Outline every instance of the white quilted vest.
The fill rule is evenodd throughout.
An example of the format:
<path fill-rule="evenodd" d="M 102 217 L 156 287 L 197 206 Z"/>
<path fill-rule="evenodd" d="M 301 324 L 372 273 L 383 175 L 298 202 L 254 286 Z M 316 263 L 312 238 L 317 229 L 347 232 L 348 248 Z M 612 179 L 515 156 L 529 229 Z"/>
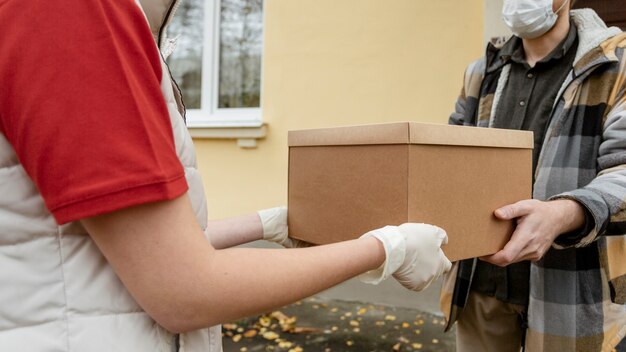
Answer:
<path fill-rule="evenodd" d="M 59 226 L 45 206 L 40 194 L 20 164 L 12 147 L 0 132 L 0 351 L 54 352 L 58 351 L 97 352 L 156 352 L 161 351 L 222 352 L 220 326 L 184 334 L 178 338 L 162 328 L 143 311 L 127 291 L 79 222 Z M 197 170 L 195 153 L 191 138 L 186 128 L 168 70 L 163 63 L 162 91 L 167 104 L 174 135 L 177 154 L 184 167 L 191 201 L 198 221 L 202 228 L 206 228 L 207 216 L 206 202 L 200 176 Z M 172 0 L 141 0 L 156 37 L 177 5 Z"/>

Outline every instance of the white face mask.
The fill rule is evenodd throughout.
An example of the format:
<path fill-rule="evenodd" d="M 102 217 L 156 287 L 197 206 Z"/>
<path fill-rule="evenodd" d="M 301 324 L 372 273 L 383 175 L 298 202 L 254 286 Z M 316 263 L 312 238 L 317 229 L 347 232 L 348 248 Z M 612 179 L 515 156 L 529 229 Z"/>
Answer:
<path fill-rule="evenodd" d="M 553 27 L 557 19 L 557 14 L 569 0 L 564 1 L 563 5 L 555 12 L 552 10 L 553 0 L 504 0 L 502 13 L 504 22 L 516 36 L 523 38 L 530 39 L 538 37 L 546 33 Z"/>

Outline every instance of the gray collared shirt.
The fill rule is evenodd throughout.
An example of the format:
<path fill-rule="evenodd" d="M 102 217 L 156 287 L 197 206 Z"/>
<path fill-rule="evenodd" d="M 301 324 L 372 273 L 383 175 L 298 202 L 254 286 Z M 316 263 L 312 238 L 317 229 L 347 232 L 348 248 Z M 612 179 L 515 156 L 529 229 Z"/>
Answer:
<path fill-rule="evenodd" d="M 504 62 L 511 62 L 511 69 L 507 84 L 503 90 L 496 112 L 494 127 L 501 128 L 534 131 L 533 174 L 535 170 L 547 127 L 559 89 L 567 76 L 571 71 L 578 45 L 578 37 L 575 25 L 571 23 L 568 35 L 551 53 L 531 67 L 526 62 L 521 38 L 515 37 L 501 49 L 500 56 Z"/>

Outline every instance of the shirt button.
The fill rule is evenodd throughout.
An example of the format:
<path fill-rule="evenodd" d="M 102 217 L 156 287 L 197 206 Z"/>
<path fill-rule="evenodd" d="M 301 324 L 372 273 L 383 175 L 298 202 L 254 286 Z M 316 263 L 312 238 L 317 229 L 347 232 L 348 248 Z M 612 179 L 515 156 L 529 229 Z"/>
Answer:
<path fill-rule="evenodd" d="M 530 79 L 534 78 L 534 74 L 533 73 L 529 73 L 528 72 L 527 77 Z"/>
<path fill-rule="evenodd" d="M 525 106 L 526 104 L 526 102 L 522 100 L 522 101 L 519 102 L 520 107 L 521 106 Z"/>

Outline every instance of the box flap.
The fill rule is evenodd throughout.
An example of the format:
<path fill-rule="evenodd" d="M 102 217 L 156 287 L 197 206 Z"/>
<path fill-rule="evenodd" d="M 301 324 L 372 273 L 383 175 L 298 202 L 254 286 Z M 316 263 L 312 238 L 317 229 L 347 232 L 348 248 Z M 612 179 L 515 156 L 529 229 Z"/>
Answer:
<path fill-rule="evenodd" d="M 510 130 L 506 129 L 483 128 L 468 126 L 460 126 L 437 124 L 412 123 L 409 123 L 410 129 L 410 144 L 417 144 L 449 145 L 466 146 L 493 147 L 533 149 L 534 145 L 533 133 L 529 131 Z"/>
<path fill-rule="evenodd" d="M 532 132 L 524 131 L 472 127 L 468 126 L 456 126 L 441 124 L 433 124 L 409 122 L 399 122 L 397 123 L 376 124 L 305 130 L 289 131 L 288 136 L 288 143 L 290 147 L 300 146 L 361 145 L 384 144 L 422 144 L 468 146 L 497 147 L 532 149 L 534 144 Z"/>
<path fill-rule="evenodd" d="M 289 146 L 311 146 L 334 145 L 358 145 L 381 144 L 409 144 L 409 122 L 401 122 L 399 123 L 376 124 L 351 126 L 291 131 L 288 132 L 288 142 Z"/>

